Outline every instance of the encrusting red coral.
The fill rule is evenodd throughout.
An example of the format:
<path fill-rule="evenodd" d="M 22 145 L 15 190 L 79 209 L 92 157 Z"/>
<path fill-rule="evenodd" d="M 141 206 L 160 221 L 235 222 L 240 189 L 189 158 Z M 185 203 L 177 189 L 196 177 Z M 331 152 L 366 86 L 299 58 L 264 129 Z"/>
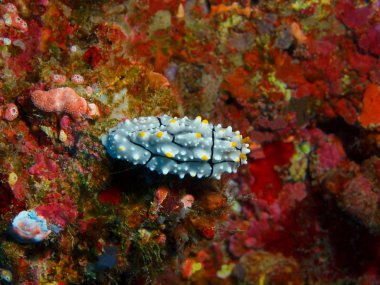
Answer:
<path fill-rule="evenodd" d="M 380 95 L 380 87 L 374 84 L 369 84 L 364 94 L 363 99 L 363 108 L 359 118 L 359 121 L 363 127 L 369 127 L 369 125 L 374 124 L 378 124 L 380 123 L 380 119 L 378 115 L 379 111 Z"/>
<path fill-rule="evenodd" d="M 63 229 L 69 224 L 75 221 L 78 215 L 78 211 L 73 202 L 69 198 L 65 197 L 51 197 L 54 195 L 51 195 L 47 198 L 53 200 L 52 202 L 36 207 L 36 212 L 40 215 L 44 216 L 48 220 L 52 223 L 59 226 Z"/>
<path fill-rule="evenodd" d="M 66 87 L 50 89 L 49 91 L 37 90 L 32 93 L 31 98 L 33 103 L 37 108 L 42 110 L 46 112 L 63 112 L 69 114 L 72 118 L 76 120 L 80 120 L 84 118 L 89 115 L 89 108 L 87 103 L 85 99 L 78 95 L 72 88 Z"/>

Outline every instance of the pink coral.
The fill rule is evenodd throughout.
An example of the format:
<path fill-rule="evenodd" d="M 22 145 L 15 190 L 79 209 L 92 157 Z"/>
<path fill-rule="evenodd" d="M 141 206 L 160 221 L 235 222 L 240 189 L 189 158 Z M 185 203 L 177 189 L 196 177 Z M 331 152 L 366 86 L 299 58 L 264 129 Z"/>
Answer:
<path fill-rule="evenodd" d="M 9 13 L 6 13 L 2 16 L 4 21 L 7 26 L 10 26 L 22 32 L 27 32 L 28 30 L 28 26 L 27 24 L 17 13 L 13 12 L 12 13 L 8 12 Z"/>
<path fill-rule="evenodd" d="M 16 119 L 18 116 L 19 112 L 17 106 L 13 103 L 11 103 L 7 105 L 4 113 L 4 119 L 8 121 L 12 121 Z"/>
<path fill-rule="evenodd" d="M 58 88 L 52 89 L 48 91 L 37 90 L 32 93 L 31 98 L 34 105 L 38 108 L 46 112 L 63 112 L 69 114 L 73 119 L 78 120 L 83 119 L 88 113 L 89 109 L 86 100 L 77 94 L 72 88 L 67 87 Z"/>
<path fill-rule="evenodd" d="M 84 79 L 83 76 L 82 76 L 78 74 L 74 74 L 71 78 L 71 81 L 75 84 L 80 84 L 84 83 Z"/>
<path fill-rule="evenodd" d="M 51 76 L 51 80 L 53 83 L 62 84 L 66 82 L 66 76 L 61 74 L 52 74 Z"/>
<path fill-rule="evenodd" d="M 9 13 L 14 14 L 18 12 L 17 9 L 17 8 L 14 4 L 10 3 L 8 3 L 0 7 L 1 12 L 5 13 Z"/>

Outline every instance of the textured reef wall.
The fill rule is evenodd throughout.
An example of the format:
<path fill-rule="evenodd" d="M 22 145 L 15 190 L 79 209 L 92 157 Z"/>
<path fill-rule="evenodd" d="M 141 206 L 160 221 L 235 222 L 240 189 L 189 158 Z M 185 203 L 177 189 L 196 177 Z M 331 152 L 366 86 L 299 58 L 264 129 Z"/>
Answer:
<path fill-rule="evenodd" d="M 13 0 L 0 3 L 0 284 L 248 284 L 380 284 L 380 2 L 353 0 L 294 1 L 166 0 L 78 0 Z M 221 180 L 161 175 L 143 167 L 112 159 L 102 144 L 100 137 L 125 119 L 165 115 L 195 119 L 197 115 L 216 125 L 229 126 L 251 139 L 247 165 L 242 165 L 237 173 L 224 174 Z"/>

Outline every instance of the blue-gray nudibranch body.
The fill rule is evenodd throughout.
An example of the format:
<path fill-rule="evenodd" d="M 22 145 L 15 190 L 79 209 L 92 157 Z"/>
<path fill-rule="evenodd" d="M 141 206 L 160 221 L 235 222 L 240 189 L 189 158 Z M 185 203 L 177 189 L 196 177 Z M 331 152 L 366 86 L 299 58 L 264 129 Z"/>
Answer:
<path fill-rule="evenodd" d="M 102 142 L 111 157 L 126 160 L 134 164 L 144 164 L 151 170 L 165 175 L 169 173 L 176 174 L 181 178 L 188 174 L 195 178 L 212 177 L 220 179 L 222 173 L 236 172 L 239 166 L 247 163 L 247 155 L 250 151 L 249 145 L 245 143 L 239 131 L 233 132 L 231 127 L 223 128 L 220 124 L 215 126 L 197 116 L 193 121 L 187 117 L 181 118 L 171 117 L 166 115 L 158 117 L 141 117 L 125 121 L 110 129 L 107 135 L 102 135 Z"/>

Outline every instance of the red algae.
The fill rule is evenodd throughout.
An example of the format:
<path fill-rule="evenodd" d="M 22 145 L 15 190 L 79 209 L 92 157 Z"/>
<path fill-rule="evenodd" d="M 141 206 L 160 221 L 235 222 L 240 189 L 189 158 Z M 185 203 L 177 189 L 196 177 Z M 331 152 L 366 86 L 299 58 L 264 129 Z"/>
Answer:
<path fill-rule="evenodd" d="M 263 148 L 264 158 L 255 161 L 250 163 L 249 166 L 251 174 L 255 177 L 253 184 L 251 186 L 251 191 L 260 198 L 263 198 L 269 202 L 271 202 L 277 197 L 278 193 L 281 188 L 281 180 L 277 171 L 276 173 L 276 168 L 279 168 L 289 163 L 291 157 L 294 153 L 294 147 L 292 143 L 288 143 L 276 142 L 268 145 Z"/>
<path fill-rule="evenodd" d="M 83 56 L 85 61 L 89 64 L 94 68 L 98 66 L 101 59 L 102 59 L 100 50 L 96 47 L 91 47 L 85 52 Z"/>
<path fill-rule="evenodd" d="M 48 203 L 40 206 L 36 208 L 36 212 L 41 215 L 48 219 L 52 223 L 58 226 L 63 229 L 70 223 L 74 222 L 78 216 L 78 212 L 73 202 L 66 198 L 61 200 L 61 198 L 59 202 Z"/>
<path fill-rule="evenodd" d="M 360 38 L 359 44 L 361 48 L 371 54 L 373 54 L 376 56 L 380 56 L 380 47 L 379 49 L 380 41 L 380 23 L 377 23 L 377 24 L 369 28 L 368 33 L 367 33 Z"/>
<path fill-rule="evenodd" d="M 49 159 L 45 157 L 43 153 L 37 153 L 34 157 L 35 164 L 28 169 L 29 173 L 37 176 L 44 177 L 48 179 L 53 179 L 58 177 L 59 173 L 59 167 L 55 161 L 56 160 Z"/>

